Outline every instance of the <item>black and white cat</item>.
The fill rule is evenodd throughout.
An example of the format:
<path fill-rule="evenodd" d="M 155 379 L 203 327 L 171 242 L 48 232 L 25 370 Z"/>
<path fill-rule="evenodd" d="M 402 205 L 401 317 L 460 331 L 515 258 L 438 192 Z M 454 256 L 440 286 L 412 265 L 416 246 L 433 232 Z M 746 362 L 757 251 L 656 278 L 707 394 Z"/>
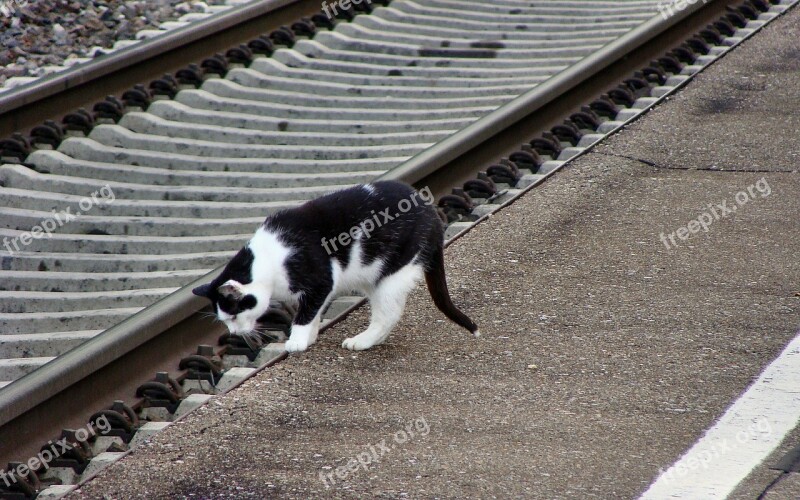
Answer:
<path fill-rule="evenodd" d="M 352 350 L 364 350 L 384 342 L 402 315 L 408 294 L 424 274 L 433 302 L 449 319 L 478 336 L 478 327 L 452 303 L 447 287 L 443 263 L 443 225 L 431 203 L 433 198 L 429 190 L 418 191 L 401 182 L 383 181 L 345 189 L 269 216 L 245 247 L 236 254 L 216 279 L 193 290 L 195 294 L 212 300 L 218 317 L 233 334 L 253 335 L 260 318 L 267 313 L 271 299 L 292 302 L 298 307 L 285 348 L 290 352 L 304 351 L 316 341 L 322 312 L 337 295 L 358 290 L 366 294 L 371 304 L 371 323 L 365 331 L 343 341 L 343 347 Z"/>

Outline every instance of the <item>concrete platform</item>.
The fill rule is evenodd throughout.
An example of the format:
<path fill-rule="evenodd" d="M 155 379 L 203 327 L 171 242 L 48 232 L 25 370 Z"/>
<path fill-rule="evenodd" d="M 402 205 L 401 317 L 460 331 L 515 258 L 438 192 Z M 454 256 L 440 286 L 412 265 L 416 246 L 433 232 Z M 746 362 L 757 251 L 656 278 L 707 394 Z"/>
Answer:
<path fill-rule="evenodd" d="M 404 319 L 384 346 L 356 354 L 341 349 L 340 342 L 366 327 L 369 311 L 364 308 L 326 332 L 310 352 L 294 355 L 172 426 L 78 491 L 75 498 L 149 498 L 632 498 L 641 494 L 709 429 L 797 334 L 800 323 L 800 265 L 795 244 L 800 233 L 800 181 L 797 138 L 800 107 L 796 42 L 800 33 L 800 12 L 796 9 L 706 71 L 686 89 L 457 241 L 446 253 L 450 287 L 454 299 L 479 324 L 484 336 L 476 340 L 443 319 L 421 287 L 412 295 Z M 755 498 L 776 475 L 760 465 L 748 476 L 725 478 L 738 486 L 733 498 Z M 799 380 L 776 380 L 796 402 L 781 415 L 763 414 L 771 429 L 800 407 Z M 800 490 L 796 473 L 783 479 L 766 498 L 795 498 Z M 772 453 L 776 457 L 798 443 L 796 430 Z M 722 203 L 737 210 L 716 219 L 712 211 Z M 735 447 L 708 467 L 739 457 Z M 695 232 L 703 214 L 714 219 Z"/>

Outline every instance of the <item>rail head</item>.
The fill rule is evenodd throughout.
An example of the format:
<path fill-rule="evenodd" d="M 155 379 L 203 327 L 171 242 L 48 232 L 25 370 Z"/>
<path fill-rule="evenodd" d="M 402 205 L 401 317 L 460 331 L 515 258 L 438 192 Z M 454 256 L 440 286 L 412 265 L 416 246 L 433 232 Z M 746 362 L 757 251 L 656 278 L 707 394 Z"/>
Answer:
<path fill-rule="evenodd" d="M 169 328 L 183 321 L 205 306 L 207 301 L 191 294 L 192 288 L 208 281 L 218 270 L 211 273 L 198 279 L 80 345 L 0 389 L 0 427 L 16 418 L 94 372 L 122 357 L 127 353 L 156 337 Z"/>

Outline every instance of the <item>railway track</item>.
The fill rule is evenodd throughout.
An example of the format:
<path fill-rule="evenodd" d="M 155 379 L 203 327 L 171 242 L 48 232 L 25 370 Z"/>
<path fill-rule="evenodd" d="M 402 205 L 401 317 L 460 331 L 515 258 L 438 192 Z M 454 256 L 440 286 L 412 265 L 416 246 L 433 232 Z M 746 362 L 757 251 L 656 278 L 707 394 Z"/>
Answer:
<path fill-rule="evenodd" d="M 321 13 L 266 33 L 239 47 L 217 46 L 210 51 L 227 51 L 93 105 L 90 111 L 51 110 L 63 121 L 50 121 L 1 142 L 0 309 L 0 462 L 23 462 L 63 428 L 79 429 L 105 415 L 113 421 L 115 436 L 96 440 L 40 475 L 10 485 L 3 494 L 30 496 L 50 485 L 54 495 L 77 482 L 212 394 L 231 388 L 259 368 L 279 361 L 292 310 L 275 303 L 270 344 L 257 353 L 196 313 L 204 304 L 188 290 L 232 256 L 267 214 L 343 187 L 383 177 L 433 186 L 450 223 L 450 237 L 535 184 L 604 135 L 635 116 L 788 6 L 759 1 L 698 4 L 662 19 L 656 1 L 556 1 L 536 6 L 512 0 L 489 4 L 463 0 L 398 0 L 329 18 Z M 49 82 L 16 89 L 28 104 L 57 99 Z M 343 297 L 324 315 L 328 325 L 360 303 L 360 297 Z M 31 228 L 48 226 L 52 234 L 34 236 Z M 118 81 L 96 68 L 94 80 Z M 290 2 L 272 2 L 285 18 Z M 177 43 L 169 39 L 161 49 L 168 53 Z M 82 84 L 94 89 L 101 84 L 88 78 Z M 77 84 L 68 90 L 79 97 L 84 91 Z M 76 443 L 75 434 L 65 430 L 63 437 Z M 158 53 L 156 37 L 147 50 Z M 467 180 L 463 189 L 449 190 Z"/>

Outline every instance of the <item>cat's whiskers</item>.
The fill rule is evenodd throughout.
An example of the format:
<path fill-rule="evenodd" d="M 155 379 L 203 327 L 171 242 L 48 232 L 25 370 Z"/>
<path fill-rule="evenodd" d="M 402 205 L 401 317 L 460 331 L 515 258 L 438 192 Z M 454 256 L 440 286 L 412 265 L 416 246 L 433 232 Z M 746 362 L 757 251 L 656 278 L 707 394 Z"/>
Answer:
<path fill-rule="evenodd" d="M 255 329 L 261 336 L 263 342 L 265 337 L 275 342 L 282 342 L 289 336 L 281 331 L 280 331 L 264 326 L 257 326 Z"/>
<path fill-rule="evenodd" d="M 218 316 L 214 313 L 203 311 L 198 312 L 199 316 L 204 319 L 211 318 L 216 321 L 220 321 L 219 320 Z"/>
<path fill-rule="evenodd" d="M 258 351 L 262 347 L 264 343 L 260 336 L 258 331 L 254 328 L 255 329 L 239 334 L 251 350 Z M 253 341 L 253 343 L 250 342 Z"/>

